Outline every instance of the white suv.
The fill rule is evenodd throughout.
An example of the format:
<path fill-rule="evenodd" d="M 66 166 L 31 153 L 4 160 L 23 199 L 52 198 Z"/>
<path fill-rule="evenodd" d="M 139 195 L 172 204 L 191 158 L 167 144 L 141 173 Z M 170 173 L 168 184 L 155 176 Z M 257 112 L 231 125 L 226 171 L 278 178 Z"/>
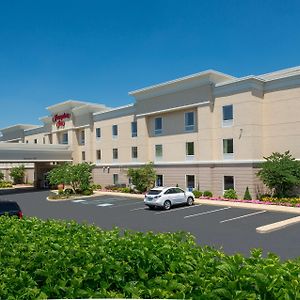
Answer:
<path fill-rule="evenodd" d="M 173 205 L 182 204 L 184 203 L 188 205 L 193 205 L 194 201 L 194 193 L 185 191 L 178 187 L 156 187 L 152 189 L 145 195 L 144 203 L 151 209 L 158 207 L 161 207 L 165 209 L 165 210 L 169 210 Z"/>

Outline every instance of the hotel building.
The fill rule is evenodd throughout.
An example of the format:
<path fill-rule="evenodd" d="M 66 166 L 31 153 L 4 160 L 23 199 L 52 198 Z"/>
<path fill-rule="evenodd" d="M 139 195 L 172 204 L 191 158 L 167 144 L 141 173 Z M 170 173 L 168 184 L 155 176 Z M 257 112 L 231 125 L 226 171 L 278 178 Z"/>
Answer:
<path fill-rule="evenodd" d="M 93 171 L 93 181 L 103 186 L 120 183 L 129 184 L 129 179 L 126 175 L 128 168 L 141 166 L 149 162 L 153 162 L 157 173 L 157 185 L 178 185 L 184 188 L 193 188 L 212 191 L 215 196 L 222 195 L 225 189 L 234 188 L 241 198 L 248 186 L 253 197 L 263 187 L 256 174 L 263 157 L 271 155 L 274 151 L 283 152 L 289 149 L 294 157 L 300 160 L 300 66 L 262 75 L 238 78 L 212 70 L 202 72 L 137 90 L 128 93 L 135 99 L 133 103 L 122 107 L 110 108 L 101 104 L 70 100 L 47 107 L 48 116 L 40 118 L 44 125 L 17 125 L 2 129 L 0 152 L 1 167 L 6 174 L 13 163 L 26 163 L 28 181 L 35 181 L 39 186 L 43 184 L 43 175 L 54 164 L 50 162 L 71 161 L 75 163 L 92 162 L 96 166 Z"/>

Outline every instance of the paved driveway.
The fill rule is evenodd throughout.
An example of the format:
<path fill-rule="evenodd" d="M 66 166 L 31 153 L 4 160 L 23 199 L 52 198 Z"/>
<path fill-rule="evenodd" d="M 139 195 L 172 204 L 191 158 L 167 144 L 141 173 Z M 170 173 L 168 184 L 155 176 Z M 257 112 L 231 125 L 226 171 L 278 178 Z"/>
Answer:
<path fill-rule="evenodd" d="M 105 229 L 110 229 L 116 226 L 126 229 L 131 229 L 140 231 L 171 232 L 182 230 L 190 232 L 196 237 L 197 242 L 201 245 L 208 245 L 223 249 L 227 253 L 231 254 L 239 252 L 248 255 L 251 248 L 264 248 L 264 254 L 271 251 L 279 255 L 283 259 L 292 258 L 300 256 L 300 242 L 299 235 L 300 225 L 294 225 L 284 229 L 266 234 L 260 234 L 255 231 L 257 227 L 294 217 L 296 214 L 271 212 L 236 208 L 228 206 L 195 205 L 191 207 L 181 206 L 168 211 L 158 210 L 150 210 L 144 206 L 142 200 L 115 196 L 101 196 L 92 198 L 69 201 L 50 202 L 46 200 L 49 191 L 35 191 L 23 193 L 2 195 L 0 194 L 0 198 L 15 200 L 19 203 L 25 216 L 35 216 L 45 219 L 49 218 L 75 220 L 82 222 L 93 223 Z"/>

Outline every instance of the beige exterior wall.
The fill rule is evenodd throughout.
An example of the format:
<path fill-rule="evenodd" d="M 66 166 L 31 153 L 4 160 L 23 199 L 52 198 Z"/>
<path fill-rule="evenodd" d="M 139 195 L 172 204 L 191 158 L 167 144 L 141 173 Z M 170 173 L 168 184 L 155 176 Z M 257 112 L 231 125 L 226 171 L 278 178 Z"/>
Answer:
<path fill-rule="evenodd" d="M 55 144 L 61 143 L 63 133 L 68 133 L 68 144 L 73 154 L 74 163 L 83 162 L 82 153 L 85 152 L 85 161 L 95 163 L 97 167 L 93 171 L 94 181 L 105 186 L 113 183 L 113 174 L 119 174 L 119 183 L 129 183 L 126 174 L 128 167 L 137 167 L 150 161 L 154 161 L 158 174 L 164 175 L 164 184 L 186 186 L 185 175 L 195 175 L 196 186 L 203 190 L 212 190 L 216 196 L 222 195 L 224 176 L 234 176 L 236 189 L 241 198 L 248 185 L 253 196 L 261 187 L 256 175 L 257 170 L 253 165 L 275 151 L 281 152 L 291 150 L 292 155 L 300 160 L 300 118 L 298 112 L 300 108 L 300 70 L 284 71 L 281 78 L 278 82 L 279 73 L 239 79 L 216 73 L 210 71 L 130 93 L 135 97 L 135 104 L 108 110 L 100 105 L 75 101 L 67 101 L 48 108 L 50 117 L 45 117 L 45 128 L 50 129 L 40 133 L 37 128 L 25 132 L 25 142 L 32 143 L 37 139 L 38 143 Z M 233 123 L 230 127 L 223 124 L 223 109 L 225 105 L 233 105 Z M 52 121 L 52 115 L 70 113 L 72 118 L 65 120 L 65 127 L 58 129 Z M 189 133 L 185 129 L 185 112 L 194 112 L 195 120 L 195 129 Z M 233 139 L 234 157 L 223 156 L 223 139 Z M 156 117 L 161 117 L 163 126 L 161 134 L 155 135 L 154 125 Z M 186 156 L 186 145 L 189 141 L 194 143 L 194 156 Z M 163 156 L 159 159 L 155 155 L 155 145 L 163 145 Z M 133 121 L 137 121 L 137 137 L 131 137 L 131 125 Z M 21 132 L 13 132 L 7 128 L 7 137 L 23 137 Z M 118 137 L 112 137 L 112 125 L 118 125 Z M 138 147 L 138 159 L 132 159 L 132 147 Z M 96 128 L 101 128 L 101 138 L 96 138 Z M 113 149 L 118 149 L 118 159 L 113 159 Z M 101 150 L 101 161 L 96 158 L 96 150 Z M 85 141 L 81 143 L 81 131 L 84 131 Z"/>

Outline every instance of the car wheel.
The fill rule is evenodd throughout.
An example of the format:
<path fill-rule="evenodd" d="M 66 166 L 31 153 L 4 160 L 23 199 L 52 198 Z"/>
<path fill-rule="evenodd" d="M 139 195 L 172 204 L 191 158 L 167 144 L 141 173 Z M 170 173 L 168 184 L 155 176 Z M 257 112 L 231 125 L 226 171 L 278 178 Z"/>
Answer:
<path fill-rule="evenodd" d="M 168 200 L 166 200 L 163 205 L 163 206 L 165 210 L 169 210 L 171 207 L 171 202 Z"/>
<path fill-rule="evenodd" d="M 195 200 L 191 197 L 188 197 L 187 202 L 188 207 L 189 206 L 193 205 L 194 201 Z"/>

